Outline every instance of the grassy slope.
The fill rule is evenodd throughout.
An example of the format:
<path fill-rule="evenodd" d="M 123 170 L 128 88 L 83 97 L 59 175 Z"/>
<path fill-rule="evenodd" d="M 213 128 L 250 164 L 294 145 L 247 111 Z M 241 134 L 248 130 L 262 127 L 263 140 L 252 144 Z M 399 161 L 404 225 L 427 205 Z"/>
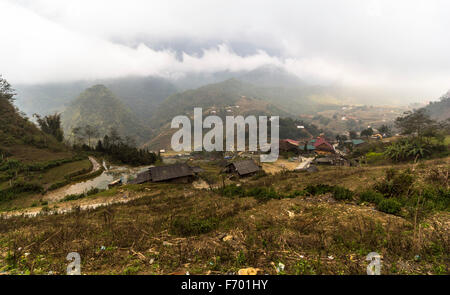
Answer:
<path fill-rule="evenodd" d="M 44 189 L 48 188 L 50 185 L 64 181 L 66 175 L 79 171 L 83 169 L 89 169 L 91 165 L 90 161 L 86 159 L 86 160 L 77 161 L 65 164 L 48 170 L 43 172 L 39 172 L 31 173 L 26 177 L 27 181 L 31 182 L 38 183 L 44 187 Z M 42 195 L 35 193 L 20 193 L 16 199 L 10 201 L 0 202 L 0 211 L 31 207 L 34 204 L 40 204 L 40 200 L 42 199 Z M 7 188 L 9 185 L 8 181 L 0 184 L 0 189 Z"/>
<path fill-rule="evenodd" d="M 81 254 L 83 273 L 163 274 L 188 271 L 192 274 L 219 273 L 234 272 L 243 267 L 258 267 L 265 273 L 276 273 L 273 264 L 280 262 L 286 265 L 285 274 L 365 274 L 367 263 L 364 258 L 370 251 L 376 251 L 383 255 L 382 274 L 448 273 L 448 244 L 450 212 L 437 212 L 420 223 L 421 230 L 415 239 L 413 222 L 400 217 L 382 213 L 373 209 L 372 205 L 359 205 L 355 202 L 337 202 L 327 195 L 312 197 L 299 197 L 259 203 L 253 198 L 226 198 L 209 191 L 193 189 L 191 185 L 148 184 L 114 189 L 118 196 L 101 194 L 69 204 L 74 205 L 92 202 L 97 198 L 120 198 L 127 190 L 130 197 L 137 196 L 141 197 L 126 204 L 65 215 L 43 216 L 31 219 L 15 218 L 3 221 L 0 225 L 0 252 L 7 253 L 9 242 L 14 241 L 16 249 L 20 246 L 26 250 L 16 254 L 20 256 L 26 251 L 30 253 L 17 267 L 25 271 L 33 265 L 33 273 L 55 272 L 64 273 L 66 266 L 65 256 L 74 250 Z M 366 188 L 381 178 L 388 167 L 345 168 L 324 167 L 317 173 L 290 173 L 283 175 L 268 176 L 255 180 L 248 179 L 244 181 L 256 186 L 274 185 L 277 190 L 285 192 L 303 188 L 308 184 L 326 183 L 342 185 L 352 189 Z M 434 160 L 416 167 L 423 176 L 429 168 L 439 164 L 449 168 L 449 158 L 445 160 Z M 0 267 L 8 264 L 4 258 L 0 258 Z M 421 255 L 420 261 L 413 260 L 416 253 Z M 223 241 L 223 236 L 232 236 L 230 241 Z M 404 164 L 396 168 L 405 168 L 410 165 Z M 188 235 L 188 231 L 201 233 Z"/>
<path fill-rule="evenodd" d="M 59 143 L 53 138 L 43 133 L 32 123 L 22 117 L 10 102 L 0 97 L 0 151 L 18 159 L 28 161 L 39 160 L 44 161 L 49 160 L 53 160 L 66 157 L 70 154 L 63 144 Z"/>
<path fill-rule="evenodd" d="M 11 103 L 0 97 L 0 152 L 9 159 L 14 159 L 18 160 L 24 165 L 31 164 L 36 165 L 48 163 L 57 160 L 70 159 L 74 157 L 73 152 L 62 144 L 58 142 L 52 137 L 42 132 L 32 123 L 21 116 Z M 63 181 L 65 175 L 84 169 L 88 169 L 91 165 L 89 160 L 84 160 L 67 163 L 61 165 L 44 171 L 31 171 L 19 173 L 17 180 L 28 182 L 37 183 L 47 189 L 52 184 Z M 8 210 L 16 207 L 23 208 L 37 202 L 40 197 L 34 193 L 26 193 L 17 194 L 17 199 L 10 201 L 0 201 L 0 210 Z M 0 189 L 5 189 L 9 187 L 10 181 L 0 182 Z"/>
<path fill-rule="evenodd" d="M 63 126 L 66 133 L 69 135 L 74 127 L 83 127 L 88 124 L 96 128 L 101 138 L 110 131 L 112 127 L 116 128 L 121 137 L 130 136 L 139 142 L 150 139 L 150 130 L 139 121 L 134 115 L 109 89 L 102 85 L 96 85 L 87 89 L 75 100 L 67 108 L 62 115 Z"/>

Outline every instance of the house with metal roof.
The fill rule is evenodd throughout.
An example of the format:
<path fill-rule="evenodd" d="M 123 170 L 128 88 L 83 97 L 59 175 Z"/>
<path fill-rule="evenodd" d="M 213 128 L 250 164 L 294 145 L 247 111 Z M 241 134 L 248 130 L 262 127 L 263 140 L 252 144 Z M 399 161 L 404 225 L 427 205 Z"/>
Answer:
<path fill-rule="evenodd" d="M 297 141 L 290 139 L 283 139 L 279 141 L 279 151 L 282 152 L 292 152 L 296 154 L 299 152 L 299 141 Z"/>
<path fill-rule="evenodd" d="M 226 166 L 224 172 L 229 173 L 236 173 L 240 176 L 246 176 L 251 175 L 261 170 L 261 167 L 256 164 L 252 159 L 246 159 L 248 160 L 243 160 L 230 163 Z"/>
<path fill-rule="evenodd" d="M 335 149 L 334 148 L 325 138 L 321 137 L 319 137 L 314 143 L 315 151 L 319 153 L 335 153 Z"/>
<path fill-rule="evenodd" d="M 176 182 L 187 183 L 193 181 L 195 174 L 194 170 L 191 167 L 184 163 L 180 164 L 177 164 L 161 166 L 151 167 L 148 170 L 138 174 L 136 179 L 131 181 L 130 183 L 137 184 L 148 182 Z"/>

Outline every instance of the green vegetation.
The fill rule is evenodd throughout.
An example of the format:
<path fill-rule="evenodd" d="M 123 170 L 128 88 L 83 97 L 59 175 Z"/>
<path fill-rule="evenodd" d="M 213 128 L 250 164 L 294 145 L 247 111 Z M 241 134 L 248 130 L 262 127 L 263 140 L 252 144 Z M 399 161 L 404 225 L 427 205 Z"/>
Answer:
<path fill-rule="evenodd" d="M 405 138 L 397 141 L 386 147 L 384 154 L 387 157 L 396 162 L 411 160 L 416 160 L 421 158 L 425 158 L 437 153 L 448 151 L 444 145 L 440 143 L 427 142 L 423 141 L 418 138 Z"/>
<path fill-rule="evenodd" d="M 377 205 L 377 209 L 380 211 L 391 214 L 398 214 L 401 210 L 402 204 L 398 201 L 394 199 L 382 199 Z"/>
<path fill-rule="evenodd" d="M 365 202 L 374 203 L 377 209 L 383 212 L 397 215 L 401 214 L 401 209 L 405 208 L 405 217 L 414 218 L 419 212 L 422 217 L 433 212 L 440 211 L 448 211 L 450 208 L 450 190 L 448 187 L 448 179 L 444 179 L 441 183 L 435 182 L 433 186 L 426 182 L 425 183 L 417 181 L 418 176 L 409 169 L 401 171 L 393 169 L 388 169 L 384 178 L 373 185 L 373 189 L 366 190 L 359 193 L 359 198 L 360 202 Z M 432 177 L 432 181 L 438 178 Z"/>
<path fill-rule="evenodd" d="M 9 151 L 10 153 L 15 150 L 12 147 L 19 145 L 29 145 L 41 149 L 47 148 L 53 151 L 62 151 L 67 149 L 53 137 L 41 131 L 13 106 L 14 97 L 15 93 L 8 82 L 0 76 L 0 151 Z M 0 159 L 4 157 L 0 155 Z"/>
<path fill-rule="evenodd" d="M 383 200 L 383 194 L 373 190 L 367 190 L 365 191 L 364 191 L 359 194 L 359 198 L 361 202 L 366 202 L 373 203 L 377 204 Z"/>
<path fill-rule="evenodd" d="M 64 138 L 64 134 L 61 125 L 61 115 L 55 113 L 55 114 L 42 117 L 38 114 L 34 114 L 39 125 L 42 131 L 47 134 L 51 135 L 55 138 L 60 142 L 62 142 Z"/>
<path fill-rule="evenodd" d="M 96 85 L 87 89 L 75 100 L 70 105 L 62 114 L 62 121 L 67 140 L 75 144 L 83 144 L 86 140 L 90 141 L 95 139 L 108 133 L 111 128 L 117 129 L 120 134 L 126 134 L 134 138 L 141 143 L 149 139 L 151 135 L 150 129 L 142 124 L 132 113 L 109 89 L 102 85 Z M 93 132 L 78 132 L 81 128 L 86 130 L 85 126 L 95 126 L 95 131 L 91 128 L 86 128 Z"/>
<path fill-rule="evenodd" d="M 146 165 L 153 164 L 160 159 L 159 155 L 152 152 L 150 152 L 146 149 L 139 149 L 135 147 L 131 144 L 121 138 L 113 129 L 110 133 L 110 135 L 105 135 L 103 139 L 98 141 L 96 146 L 95 151 L 106 155 L 110 157 L 115 161 L 120 161 L 121 163 L 135 165 Z"/>
<path fill-rule="evenodd" d="M 40 185 L 36 183 L 29 183 L 23 182 L 19 181 L 21 182 L 16 182 L 10 187 L 6 189 L 0 190 L 0 203 L 3 202 L 12 200 L 16 198 L 19 194 L 24 193 L 39 193 L 43 192 L 43 187 Z"/>
<path fill-rule="evenodd" d="M 320 184 L 316 185 L 309 185 L 305 188 L 305 192 L 309 194 L 314 196 L 316 195 L 320 195 L 328 193 L 332 193 L 334 199 L 339 200 L 352 200 L 353 198 L 354 193 L 350 190 L 346 188 L 340 186 L 336 186 L 324 184 Z"/>
<path fill-rule="evenodd" d="M 95 188 L 93 188 L 88 191 L 84 193 L 78 194 L 74 194 L 65 196 L 61 201 L 61 202 L 77 200 L 89 196 L 95 195 L 101 192 L 102 192 L 102 190 Z"/>

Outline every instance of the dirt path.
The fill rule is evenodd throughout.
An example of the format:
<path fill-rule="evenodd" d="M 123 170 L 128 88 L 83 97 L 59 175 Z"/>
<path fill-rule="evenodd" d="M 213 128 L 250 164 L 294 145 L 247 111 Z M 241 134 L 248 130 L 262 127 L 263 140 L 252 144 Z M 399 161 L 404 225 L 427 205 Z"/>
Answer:
<path fill-rule="evenodd" d="M 85 198 L 77 200 L 66 202 L 58 203 L 58 207 L 54 209 L 52 208 L 44 214 L 61 214 L 68 213 L 74 210 L 75 207 L 79 207 L 81 210 L 85 210 L 94 209 L 99 207 L 113 205 L 111 204 L 125 203 L 151 194 L 147 193 L 131 193 L 127 191 L 118 191 L 120 192 L 113 196 L 105 196 L 90 198 Z M 42 207 L 35 207 L 31 208 L 22 209 L 17 211 L 6 212 L 0 213 L 0 217 L 5 218 L 9 218 L 17 216 L 30 217 L 35 217 L 42 213 Z M 158 193 L 156 190 L 154 193 Z"/>
<path fill-rule="evenodd" d="M 88 157 L 91 162 L 93 166 L 93 168 L 91 172 L 92 173 L 98 171 L 101 167 L 101 166 L 94 157 L 90 156 Z"/>

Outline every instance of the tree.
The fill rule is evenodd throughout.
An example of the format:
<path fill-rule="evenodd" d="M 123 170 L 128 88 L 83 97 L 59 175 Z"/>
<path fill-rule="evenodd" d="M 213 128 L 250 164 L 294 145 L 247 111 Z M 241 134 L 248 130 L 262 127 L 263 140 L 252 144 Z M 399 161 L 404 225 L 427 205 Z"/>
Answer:
<path fill-rule="evenodd" d="M 347 136 L 345 135 L 337 135 L 336 138 L 337 141 L 342 144 L 346 139 L 347 141 Z"/>
<path fill-rule="evenodd" d="M 78 126 L 79 127 L 75 127 L 72 129 L 72 133 L 74 136 L 74 144 L 84 142 L 85 135 L 82 128 Z"/>
<path fill-rule="evenodd" d="M 111 126 L 109 137 L 109 139 L 113 145 L 114 145 L 119 142 L 121 142 L 121 138 L 116 128 L 112 127 Z"/>
<path fill-rule="evenodd" d="M 0 98 L 2 98 L 6 99 L 11 102 L 15 101 L 14 100 L 14 97 L 16 93 L 14 91 L 11 87 L 11 86 L 0 74 Z"/>
<path fill-rule="evenodd" d="M 418 110 L 414 110 L 413 112 L 409 111 L 405 112 L 403 117 L 396 118 L 395 123 L 396 127 L 400 129 L 402 134 L 409 135 L 416 135 L 421 138 L 425 133 L 429 133 L 427 134 L 433 133 L 433 130 L 436 130 L 436 121 L 432 120 L 427 113 L 425 109 L 420 109 Z"/>
<path fill-rule="evenodd" d="M 53 136 L 59 141 L 62 142 L 64 138 L 64 134 L 61 125 L 61 115 L 56 113 L 55 114 L 42 117 L 37 114 L 32 115 L 35 116 L 40 127 L 43 132 Z"/>
<path fill-rule="evenodd" d="M 350 139 L 356 139 L 358 136 L 356 131 L 351 130 L 350 132 L 349 130 L 349 135 Z"/>
<path fill-rule="evenodd" d="M 382 125 L 378 128 L 379 132 L 388 136 L 390 136 L 391 132 L 391 128 L 387 125 L 383 125 L 385 124 Z"/>
<path fill-rule="evenodd" d="M 97 130 L 95 128 L 90 125 L 86 125 L 84 128 L 84 134 L 87 136 L 88 140 L 88 146 L 91 147 L 91 138 L 94 138 L 99 136 L 99 134 Z"/>
<path fill-rule="evenodd" d="M 372 128 L 368 128 L 366 129 L 361 131 L 361 136 L 364 136 L 369 137 L 373 135 L 374 133 Z"/>

